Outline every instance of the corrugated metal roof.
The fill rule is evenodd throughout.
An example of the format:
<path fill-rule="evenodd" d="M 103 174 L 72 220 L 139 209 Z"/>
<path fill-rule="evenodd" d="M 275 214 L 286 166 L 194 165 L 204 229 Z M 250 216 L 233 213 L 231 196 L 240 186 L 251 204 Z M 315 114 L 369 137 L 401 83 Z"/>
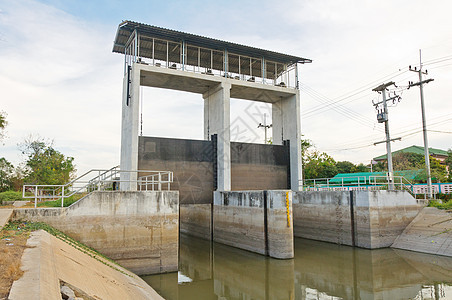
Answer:
<path fill-rule="evenodd" d="M 392 152 L 393 155 L 397 153 L 411 153 L 420 154 L 424 155 L 424 147 L 414 145 L 409 147 L 405 148 Z M 448 152 L 440 149 L 430 148 L 429 149 L 429 154 L 432 155 L 444 156 L 448 156 Z M 374 158 L 374 160 L 386 160 L 387 158 L 386 154 L 382 155 Z"/>
<path fill-rule="evenodd" d="M 231 53 L 258 58 L 264 57 L 265 59 L 280 63 L 288 64 L 297 63 L 311 63 L 312 60 L 301 57 L 290 55 L 234 43 L 207 37 L 154 26 L 132 21 L 123 21 L 118 27 L 113 48 L 113 52 L 120 53 L 124 53 L 124 48 L 130 35 L 131 35 L 135 29 L 140 34 L 148 37 L 162 39 L 177 42 L 185 41 L 188 44 L 199 47 L 203 47 L 215 50 L 223 51 L 226 50 Z"/>

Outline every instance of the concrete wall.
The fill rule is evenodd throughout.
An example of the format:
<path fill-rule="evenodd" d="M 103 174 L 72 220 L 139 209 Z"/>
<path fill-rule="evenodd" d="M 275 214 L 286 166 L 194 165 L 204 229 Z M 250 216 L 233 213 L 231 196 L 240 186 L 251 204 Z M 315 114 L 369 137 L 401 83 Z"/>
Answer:
<path fill-rule="evenodd" d="M 172 191 L 165 191 L 161 192 L 95 192 L 66 208 L 15 209 L 13 219 L 19 219 L 46 223 L 56 228 L 75 239 L 95 249 L 138 275 L 178 271 L 178 245 L 179 225 L 178 192 Z"/>
<path fill-rule="evenodd" d="M 286 205 L 286 191 L 234 191 L 230 192 L 222 191 L 215 191 L 214 196 L 213 221 L 213 237 L 214 241 L 242 249 L 277 258 L 293 258 L 293 236 L 292 213 L 292 201 L 291 192 L 287 191 L 289 196 L 287 206 Z"/>
<path fill-rule="evenodd" d="M 213 162 L 215 158 L 213 145 L 212 141 L 149 137 L 139 137 L 139 155 L 138 166 L 139 170 L 174 171 L 174 181 L 170 189 L 180 191 L 180 204 L 209 204 L 213 202 L 214 181 L 215 177 Z M 288 182 L 289 152 L 287 146 L 230 142 L 231 154 L 232 190 L 288 189 Z"/>
<path fill-rule="evenodd" d="M 288 147 L 280 145 L 269 145 L 232 142 L 231 147 L 232 190 L 265 190 L 288 189 L 289 185 L 288 180 L 289 163 L 290 163 Z"/>
<path fill-rule="evenodd" d="M 180 204 L 180 232 L 186 234 L 208 240 L 212 239 L 211 238 L 211 214 L 212 204 Z"/>
<path fill-rule="evenodd" d="M 139 137 L 139 152 L 138 169 L 143 170 L 170 171 L 174 172 L 174 181 L 171 185 L 171 190 L 179 191 L 180 204 L 208 204 L 212 203 L 213 187 L 213 144 L 209 141 L 150 137 Z"/>
<path fill-rule="evenodd" d="M 394 241 L 419 212 L 422 207 L 408 192 L 400 191 L 342 191 L 332 192 L 300 192 L 294 193 L 293 207 L 294 211 L 294 236 L 372 249 L 391 246 Z"/>
<path fill-rule="evenodd" d="M 215 158 L 213 141 L 149 137 L 139 137 L 139 155 L 138 166 L 140 170 L 159 170 L 164 171 L 169 170 L 174 172 L 174 181 L 171 185 L 171 190 L 179 190 L 180 204 L 180 230 L 185 233 L 207 239 L 211 239 L 211 204 L 213 200 L 214 182 L 215 176 L 213 162 Z M 289 152 L 287 146 L 277 145 L 269 145 L 231 142 L 232 178 L 232 190 L 285 189 L 288 184 L 288 176 Z"/>

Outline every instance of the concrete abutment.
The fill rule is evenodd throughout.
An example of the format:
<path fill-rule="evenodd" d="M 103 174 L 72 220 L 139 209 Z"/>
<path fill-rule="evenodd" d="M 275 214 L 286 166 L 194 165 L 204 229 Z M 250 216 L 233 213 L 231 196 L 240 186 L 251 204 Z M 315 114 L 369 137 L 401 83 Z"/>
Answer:
<path fill-rule="evenodd" d="M 14 211 L 13 220 L 25 220 L 37 222 L 44 222 L 105 255 L 131 271 L 138 275 L 172 272 L 178 270 L 179 213 L 178 191 L 149 191 L 147 192 L 94 192 L 70 206 L 66 208 L 52 208 L 18 209 Z"/>

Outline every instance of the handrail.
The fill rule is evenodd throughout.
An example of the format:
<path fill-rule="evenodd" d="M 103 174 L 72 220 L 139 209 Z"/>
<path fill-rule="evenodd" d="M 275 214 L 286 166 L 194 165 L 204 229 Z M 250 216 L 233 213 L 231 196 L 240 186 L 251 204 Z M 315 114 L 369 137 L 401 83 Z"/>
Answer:
<path fill-rule="evenodd" d="M 342 177 L 307 179 L 305 179 L 302 188 L 303 190 L 314 191 L 355 190 L 374 190 L 389 189 L 392 184 L 395 190 L 406 190 L 414 196 L 425 193 L 418 193 L 414 187 L 414 184 L 402 176 L 392 176 L 392 183 L 389 176 L 369 176 L 369 179 L 365 176 L 353 176 L 349 177 Z M 341 180 L 341 182 L 336 183 L 330 181 L 334 180 Z M 350 180 L 354 182 L 345 182 Z M 364 180 L 360 179 L 364 178 Z"/>
<path fill-rule="evenodd" d="M 27 184 L 23 185 L 23 198 L 34 198 L 36 208 L 38 199 L 61 199 L 61 208 L 64 204 L 64 199 L 73 196 L 74 194 L 86 191 L 88 194 L 96 190 L 118 190 L 121 184 L 126 182 L 126 186 L 130 186 L 131 183 L 136 184 L 136 189 L 141 191 L 156 190 L 161 191 L 164 183 L 167 190 L 170 190 L 170 185 L 173 181 L 173 172 L 169 171 L 134 170 L 120 170 L 117 166 L 107 170 L 99 169 L 93 169 L 87 172 L 65 184 L 59 185 L 33 185 Z M 98 174 L 88 180 L 81 180 L 89 174 L 94 172 Z M 134 176 L 125 176 L 122 178 L 121 174 L 137 174 L 146 174 L 137 178 Z M 26 195 L 26 191 L 32 191 L 34 195 L 30 196 Z"/>

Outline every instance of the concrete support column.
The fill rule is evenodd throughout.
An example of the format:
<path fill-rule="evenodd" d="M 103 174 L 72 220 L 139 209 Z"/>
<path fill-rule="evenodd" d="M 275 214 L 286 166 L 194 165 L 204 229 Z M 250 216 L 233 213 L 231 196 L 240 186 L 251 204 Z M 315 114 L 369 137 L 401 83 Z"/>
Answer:
<path fill-rule="evenodd" d="M 131 68 L 129 76 L 126 71 L 123 81 L 122 114 L 121 139 L 121 148 L 120 169 L 123 171 L 137 170 L 138 166 L 138 146 L 139 124 L 139 104 L 140 82 L 140 70 L 135 63 Z M 120 189 L 124 191 L 137 191 L 137 183 L 121 182 L 120 185 Z M 120 175 L 122 181 L 136 181 L 137 177 L 137 173 L 125 173 L 125 172 Z M 127 94 L 128 90 L 130 95 L 129 100 Z"/>
<path fill-rule="evenodd" d="M 284 140 L 290 140 L 290 162 L 291 190 L 299 192 L 301 183 L 302 175 L 301 148 L 301 132 L 300 109 L 299 91 L 297 94 L 284 98 L 279 101 L 272 104 L 273 144 L 282 145 Z"/>
<path fill-rule="evenodd" d="M 217 189 L 221 191 L 231 191 L 231 173 L 230 150 L 230 94 L 231 84 L 227 83 L 221 83 L 216 86 L 209 88 L 208 92 L 203 94 L 204 102 L 204 139 L 209 140 L 211 135 L 216 134 L 218 138 L 217 145 Z"/>

